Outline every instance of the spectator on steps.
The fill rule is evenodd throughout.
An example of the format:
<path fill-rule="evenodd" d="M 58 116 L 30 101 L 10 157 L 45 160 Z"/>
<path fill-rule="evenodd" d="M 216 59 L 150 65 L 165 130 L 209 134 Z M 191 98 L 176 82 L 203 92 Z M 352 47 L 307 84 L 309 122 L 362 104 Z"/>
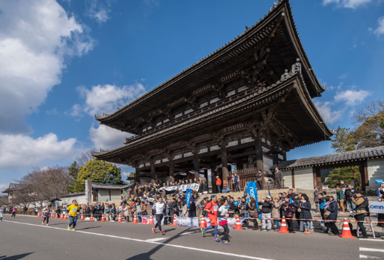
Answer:
<path fill-rule="evenodd" d="M 216 184 L 218 191 L 218 193 L 221 193 L 221 188 L 222 182 L 219 176 L 216 176 Z"/>
<path fill-rule="evenodd" d="M 275 173 L 274 173 L 276 188 L 278 189 L 282 188 L 282 180 L 283 176 L 282 172 L 278 169 L 278 167 L 275 168 Z"/>
<path fill-rule="evenodd" d="M 263 184 L 262 184 L 264 177 L 264 172 L 263 172 L 260 170 L 259 169 L 257 174 L 256 172 L 256 181 L 257 189 L 259 190 L 263 190 Z"/>

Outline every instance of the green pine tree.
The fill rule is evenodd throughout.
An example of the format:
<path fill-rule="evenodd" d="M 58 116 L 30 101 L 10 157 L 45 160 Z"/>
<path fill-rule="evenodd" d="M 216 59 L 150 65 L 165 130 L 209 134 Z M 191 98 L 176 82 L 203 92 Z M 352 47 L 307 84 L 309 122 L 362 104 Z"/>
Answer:
<path fill-rule="evenodd" d="M 85 190 L 85 180 L 90 179 L 93 183 L 110 184 L 122 184 L 121 175 L 121 169 L 117 167 L 114 164 L 100 160 L 93 159 L 87 162 L 84 167 L 80 167 L 79 170 L 76 182 L 75 181 L 74 190 L 77 192 L 81 192 Z"/>
<path fill-rule="evenodd" d="M 77 180 L 79 169 L 79 167 L 76 161 L 74 161 L 68 169 L 68 173 L 71 177 L 71 181 L 68 187 L 67 191 L 70 192 L 75 192 L 75 187 Z"/>

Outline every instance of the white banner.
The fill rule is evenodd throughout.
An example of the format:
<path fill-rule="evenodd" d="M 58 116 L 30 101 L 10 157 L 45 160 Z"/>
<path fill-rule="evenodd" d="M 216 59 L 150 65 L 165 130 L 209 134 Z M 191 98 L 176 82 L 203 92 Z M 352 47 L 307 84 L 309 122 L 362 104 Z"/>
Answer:
<path fill-rule="evenodd" d="M 140 216 L 142 219 L 141 225 L 142 224 L 148 224 L 150 219 L 150 216 Z M 157 217 L 153 216 L 153 223 L 156 224 L 157 222 L 156 218 Z M 161 222 L 161 225 L 164 225 L 164 216 Z M 137 221 L 139 221 L 139 217 L 138 215 L 137 217 Z"/>
<path fill-rule="evenodd" d="M 370 201 L 369 202 L 369 207 L 370 213 L 375 213 L 384 214 L 384 202 Z"/>
<path fill-rule="evenodd" d="M 196 217 L 192 218 L 182 217 L 177 217 L 176 220 L 176 222 L 178 226 L 191 227 L 198 227 L 198 218 Z"/>
<path fill-rule="evenodd" d="M 186 192 L 187 189 L 191 189 L 193 191 L 198 191 L 200 186 L 196 183 L 191 183 L 193 184 L 174 185 L 176 186 L 163 187 L 159 188 L 159 191 L 164 190 L 164 189 L 169 192 L 175 191 L 177 188 L 179 191 Z"/>

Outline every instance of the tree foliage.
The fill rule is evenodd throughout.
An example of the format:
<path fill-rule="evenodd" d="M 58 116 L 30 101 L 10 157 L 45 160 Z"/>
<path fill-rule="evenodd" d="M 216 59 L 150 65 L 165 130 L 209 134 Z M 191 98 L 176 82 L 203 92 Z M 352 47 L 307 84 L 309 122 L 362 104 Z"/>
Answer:
<path fill-rule="evenodd" d="M 356 149 L 355 141 L 352 134 L 349 128 L 342 128 L 339 126 L 335 132 L 335 133 L 331 140 L 332 142 L 332 148 L 337 152 L 344 152 L 351 151 Z"/>
<path fill-rule="evenodd" d="M 122 184 L 121 177 L 121 169 L 115 165 L 111 163 L 99 160 L 94 159 L 87 162 L 84 167 L 80 167 L 74 187 L 74 192 L 80 192 L 85 190 L 85 180 L 90 179 L 93 183 L 110 184 Z"/>
<path fill-rule="evenodd" d="M 21 190 L 17 191 L 15 199 L 12 202 L 17 205 L 18 204 L 26 205 L 39 203 L 41 204 L 45 201 L 49 200 L 54 197 L 59 197 L 67 193 L 68 187 L 71 181 L 71 177 L 69 176 L 67 167 L 53 166 L 55 167 L 44 168 L 46 169 L 39 168 L 35 168 L 32 172 L 28 174 L 18 181 L 20 185 L 20 189 Z"/>
<path fill-rule="evenodd" d="M 68 169 L 68 173 L 71 178 L 71 181 L 68 187 L 68 192 L 75 192 L 75 186 L 76 184 L 79 171 L 79 166 L 77 162 L 75 160 Z"/>
<path fill-rule="evenodd" d="M 341 180 L 342 180 L 346 183 L 351 183 L 352 178 L 355 182 L 356 187 L 360 187 L 360 173 L 358 169 L 360 167 L 356 166 L 348 166 L 346 167 L 342 167 L 333 169 L 330 173 L 327 179 L 328 186 L 331 188 L 335 188 L 339 185 Z"/>
<path fill-rule="evenodd" d="M 384 101 L 373 101 L 366 105 L 361 109 L 356 112 L 353 117 L 356 128 L 351 134 L 355 140 L 358 149 L 380 146 L 384 144 Z"/>

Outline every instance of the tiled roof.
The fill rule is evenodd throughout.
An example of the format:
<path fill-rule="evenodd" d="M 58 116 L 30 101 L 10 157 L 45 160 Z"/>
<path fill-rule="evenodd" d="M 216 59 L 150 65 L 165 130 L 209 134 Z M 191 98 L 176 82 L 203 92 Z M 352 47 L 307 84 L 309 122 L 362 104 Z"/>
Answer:
<path fill-rule="evenodd" d="M 109 189 L 113 190 L 111 189 L 119 190 L 128 188 L 135 185 L 132 184 L 122 185 L 103 184 L 100 184 L 92 183 L 92 188 L 95 189 Z"/>
<path fill-rule="evenodd" d="M 316 166 L 332 164 L 337 163 L 341 163 L 357 161 L 368 158 L 384 158 L 384 146 L 379 146 L 379 147 L 363 149 L 341 153 L 338 153 L 321 156 L 305 158 L 295 160 L 285 161 L 279 163 L 279 168 L 284 169 L 300 168 Z"/>

